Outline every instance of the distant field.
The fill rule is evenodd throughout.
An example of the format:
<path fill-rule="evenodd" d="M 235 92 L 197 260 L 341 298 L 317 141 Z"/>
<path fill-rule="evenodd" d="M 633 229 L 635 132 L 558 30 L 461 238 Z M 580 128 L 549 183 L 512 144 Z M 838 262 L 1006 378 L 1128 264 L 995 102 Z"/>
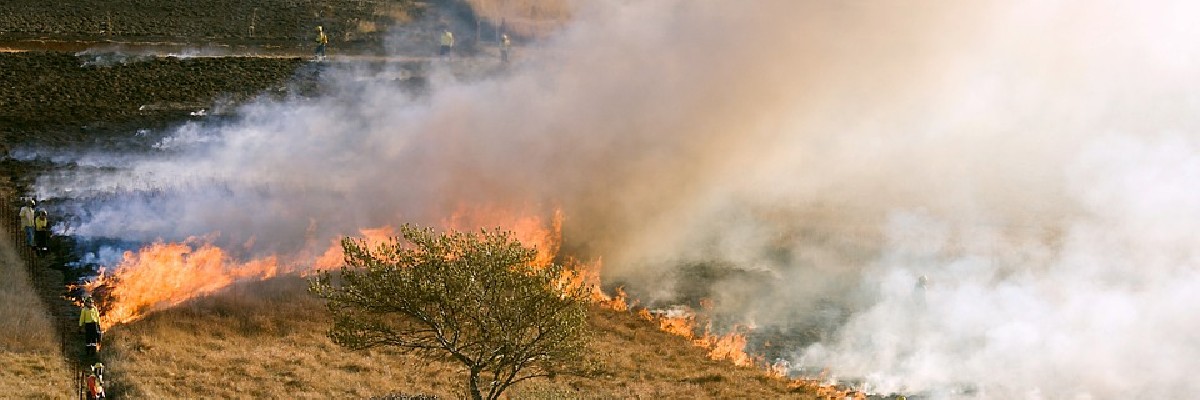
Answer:
<path fill-rule="evenodd" d="M 83 38 L 98 39 L 191 37 L 212 40 L 246 39 L 295 41 L 307 44 L 315 26 L 324 24 L 331 32 L 359 34 L 368 34 L 360 26 L 390 23 L 395 17 L 387 1 L 267 0 L 246 1 L 232 0 L 200 0 L 178 1 L 150 0 L 68 0 L 58 1 L 30 0 L 6 0 L 4 7 L 0 7 L 0 32 L 15 37 Z"/>

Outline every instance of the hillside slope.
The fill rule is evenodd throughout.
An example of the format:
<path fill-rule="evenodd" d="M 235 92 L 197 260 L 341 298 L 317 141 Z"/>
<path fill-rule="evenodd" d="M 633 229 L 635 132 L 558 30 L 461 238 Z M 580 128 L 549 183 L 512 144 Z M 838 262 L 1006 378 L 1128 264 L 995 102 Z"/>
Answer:
<path fill-rule="evenodd" d="M 397 394 L 459 398 L 465 371 L 450 362 L 432 361 L 387 350 L 352 352 L 335 345 L 324 335 L 331 322 L 319 300 L 307 293 L 305 281 L 294 276 L 236 286 L 223 294 L 202 298 L 109 331 L 106 351 L 112 394 L 135 398 L 366 398 Z M 552 379 L 527 381 L 509 391 L 510 398 L 651 398 L 674 399 L 720 398 L 814 398 L 805 392 L 791 390 L 785 381 L 769 377 L 762 371 L 709 360 L 704 351 L 682 338 L 661 331 L 630 313 L 594 308 L 589 319 L 596 332 L 586 364 L 575 372 L 579 376 L 559 375 Z"/>
<path fill-rule="evenodd" d="M 0 397 L 16 396 L 21 398 L 68 399 L 73 387 L 72 375 L 58 346 L 58 336 L 53 323 L 33 286 L 23 260 L 18 257 L 12 232 L 12 218 L 15 214 L 6 211 L 1 214 L 6 218 L 0 230 L 0 302 L 0 366 L 0 388 L 5 388 Z"/>

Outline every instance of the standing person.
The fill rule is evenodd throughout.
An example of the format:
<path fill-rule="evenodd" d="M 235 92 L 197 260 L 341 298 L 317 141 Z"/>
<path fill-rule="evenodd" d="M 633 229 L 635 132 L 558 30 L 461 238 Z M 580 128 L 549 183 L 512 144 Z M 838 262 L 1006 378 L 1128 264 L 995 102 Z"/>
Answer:
<path fill-rule="evenodd" d="M 507 34 L 502 34 L 500 41 L 500 55 L 502 63 L 509 63 L 509 53 L 511 46 L 511 40 Z"/>
<path fill-rule="evenodd" d="M 102 385 L 104 380 L 104 366 L 101 362 L 97 362 L 90 367 L 91 372 L 97 376 L 97 379 Z"/>
<path fill-rule="evenodd" d="M 97 376 L 95 372 L 90 372 L 86 380 L 88 400 L 94 400 L 105 399 L 105 394 L 102 385 L 102 380 Z"/>
<path fill-rule="evenodd" d="M 40 253 L 48 250 L 48 245 L 50 234 L 48 227 L 48 218 L 47 211 L 40 209 L 35 211 L 34 223 L 36 248 Z"/>
<path fill-rule="evenodd" d="M 444 57 L 450 55 L 453 47 L 455 43 L 454 37 L 452 33 L 449 29 L 445 29 L 441 36 L 440 43 L 439 51 L 439 55 Z"/>
<path fill-rule="evenodd" d="M 81 311 L 79 321 L 79 325 L 83 328 L 85 337 L 85 343 L 89 349 L 99 350 L 102 337 L 102 333 L 99 323 L 100 316 L 98 311 L 94 304 L 93 299 L 89 297 L 84 299 L 84 305 Z"/>
<path fill-rule="evenodd" d="M 36 246 L 35 237 L 35 211 L 36 203 L 33 199 L 29 199 L 21 208 L 19 211 L 19 216 L 22 228 L 26 234 L 27 245 L 34 247 Z"/>
<path fill-rule="evenodd" d="M 317 32 L 315 40 L 317 44 L 314 52 L 316 57 L 318 61 L 324 60 L 326 55 L 326 46 L 328 43 L 328 39 L 326 35 L 323 30 L 323 26 L 317 26 L 316 29 Z"/>

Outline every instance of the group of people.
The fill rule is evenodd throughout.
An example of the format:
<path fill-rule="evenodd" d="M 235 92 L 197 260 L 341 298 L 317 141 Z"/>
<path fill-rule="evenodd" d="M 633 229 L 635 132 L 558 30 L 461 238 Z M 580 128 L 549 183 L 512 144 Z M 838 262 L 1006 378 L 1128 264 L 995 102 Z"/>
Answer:
<path fill-rule="evenodd" d="M 453 34 L 449 29 L 445 29 L 440 37 L 439 46 L 439 56 L 446 57 L 451 55 L 455 44 L 455 39 Z M 500 57 L 502 63 L 508 63 L 512 43 L 510 37 L 505 33 L 498 38 L 498 45 Z"/>
<path fill-rule="evenodd" d="M 86 358 L 87 362 L 97 361 L 89 366 L 89 373 L 86 378 L 86 388 L 89 400 L 104 399 L 105 395 L 103 387 L 103 375 L 104 365 L 96 360 L 102 338 L 99 310 L 91 297 L 84 297 L 78 323 L 83 332 L 85 340 Z M 39 207 L 35 198 L 23 199 L 18 215 L 25 237 L 26 244 L 40 253 L 48 250 L 48 243 L 50 238 L 48 215 L 47 211 Z"/>
<path fill-rule="evenodd" d="M 314 59 L 317 61 L 323 61 L 326 57 L 326 51 L 329 41 L 327 36 L 322 26 L 317 26 L 314 40 L 316 44 L 314 51 Z M 448 29 L 444 29 L 439 38 L 439 46 L 438 55 L 442 57 L 447 57 L 451 56 L 456 42 L 452 31 Z M 508 63 L 512 43 L 510 38 L 506 33 L 499 36 L 498 41 L 499 51 L 501 62 Z"/>
<path fill-rule="evenodd" d="M 102 331 L 100 325 L 100 314 L 91 296 L 84 299 L 79 319 L 79 325 L 83 330 L 88 361 L 95 359 L 99 351 L 102 338 Z M 86 388 L 89 400 L 104 399 L 105 395 L 103 387 L 103 363 L 97 362 L 90 367 L 90 373 L 86 378 Z"/>
<path fill-rule="evenodd" d="M 50 235 L 49 229 L 48 214 L 45 210 L 37 207 L 37 202 L 32 199 L 28 199 L 19 210 L 19 216 L 22 228 L 25 233 L 26 239 L 26 244 L 31 247 L 40 254 L 48 250 L 48 246 Z"/>

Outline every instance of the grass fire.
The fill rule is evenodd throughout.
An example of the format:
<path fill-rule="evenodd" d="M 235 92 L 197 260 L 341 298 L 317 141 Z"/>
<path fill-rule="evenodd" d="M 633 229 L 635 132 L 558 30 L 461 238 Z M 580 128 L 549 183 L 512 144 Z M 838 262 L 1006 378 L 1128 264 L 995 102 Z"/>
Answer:
<path fill-rule="evenodd" d="M 1100 7 L 1077 0 L 889 3 L 793 0 L 604 2 L 549 0 L 316 1 L 292 0 L 165 2 L 11 0 L 0 17 L 0 196 L 6 228 L 0 240 L 0 398 L 504 398 L 521 399 L 700 398 L 895 399 L 1190 398 L 1199 388 L 1188 375 L 1200 358 L 1190 332 L 1198 327 L 1200 189 L 1200 115 L 1194 102 L 1200 58 L 1195 25 L 1200 7 L 1182 0 Z"/>

